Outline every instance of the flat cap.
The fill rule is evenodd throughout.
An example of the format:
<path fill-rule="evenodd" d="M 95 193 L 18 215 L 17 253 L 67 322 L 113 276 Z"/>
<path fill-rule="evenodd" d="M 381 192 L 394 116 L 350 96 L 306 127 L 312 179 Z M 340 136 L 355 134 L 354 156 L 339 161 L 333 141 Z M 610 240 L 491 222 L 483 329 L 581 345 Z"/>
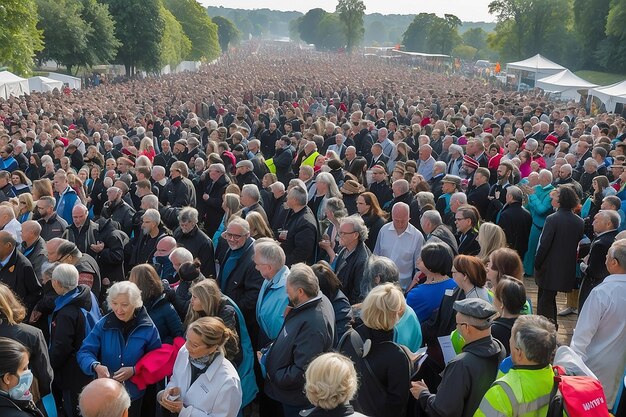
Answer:
<path fill-rule="evenodd" d="M 484 320 L 488 319 L 495 315 L 497 312 L 493 306 L 490 303 L 479 298 L 470 298 L 454 302 L 454 310 L 466 316 Z"/>
<path fill-rule="evenodd" d="M 442 179 L 441 182 L 451 183 L 457 185 L 455 186 L 460 187 L 461 183 L 461 179 L 459 176 L 453 175 L 447 174 L 449 175 L 445 175 Z"/>

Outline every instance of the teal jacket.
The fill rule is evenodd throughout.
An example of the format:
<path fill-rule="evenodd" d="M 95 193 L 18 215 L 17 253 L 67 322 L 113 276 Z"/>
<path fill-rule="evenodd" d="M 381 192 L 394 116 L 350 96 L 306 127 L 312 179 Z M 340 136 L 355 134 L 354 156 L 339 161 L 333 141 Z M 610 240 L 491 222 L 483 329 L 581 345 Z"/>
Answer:
<path fill-rule="evenodd" d="M 413 352 L 417 351 L 422 346 L 422 335 L 420 323 L 413 309 L 407 305 L 403 315 L 395 326 L 394 329 L 394 342 L 407 347 Z"/>
<path fill-rule="evenodd" d="M 544 187 L 538 185 L 534 187 L 535 193 L 529 196 L 527 205 L 526 206 L 532 216 L 533 224 L 536 228 L 542 229 L 545 223 L 545 221 L 548 215 L 552 214 L 553 210 L 551 203 L 550 192 L 556 188 L 551 184 Z"/>
<path fill-rule="evenodd" d="M 265 279 L 260 290 L 256 307 L 256 317 L 261 330 L 258 347 L 263 347 L 276 338 L 282 327 L 284 320 L 284 313 L 289 301 L 287 295 L 285 287 L 289 270 L 288 266 L 283 266 L 273 278 L 271 281 Z"/>

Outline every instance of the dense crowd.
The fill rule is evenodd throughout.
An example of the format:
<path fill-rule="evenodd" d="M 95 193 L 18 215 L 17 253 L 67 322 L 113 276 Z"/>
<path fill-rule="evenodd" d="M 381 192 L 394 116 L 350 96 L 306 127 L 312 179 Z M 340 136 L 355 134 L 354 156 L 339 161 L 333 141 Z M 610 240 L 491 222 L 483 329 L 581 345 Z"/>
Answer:
<path fill-rule="evenodd" d="M 0 415 L 39 416 L 52 410 L 63 416 L 301 416 L 381 416 L 545 416 L 552 391 L 559 316 L 580 315 L 567 352 L 582 361 L 603 385 L 608 409 L 619 409 L 618 393 L 626 364 L 626 253 L 624 201 L 626 197 L 626 120 L 615 114 L 588 115 L 580 104 L 544 101 L 539 95 L 491 90 L 482 80 L 453 77 L 362 57 L 302 51 L 292 46 L 245 46 L 196 72 L 101 84 L 88 90 L 33 94 L 0 102 L 0 373 Z M 536 304 L 527 294 L 523 280 L 534 279 L 538 288 Z M 557 293 L 567 293 L 567 308 L 557 312 Z"/>

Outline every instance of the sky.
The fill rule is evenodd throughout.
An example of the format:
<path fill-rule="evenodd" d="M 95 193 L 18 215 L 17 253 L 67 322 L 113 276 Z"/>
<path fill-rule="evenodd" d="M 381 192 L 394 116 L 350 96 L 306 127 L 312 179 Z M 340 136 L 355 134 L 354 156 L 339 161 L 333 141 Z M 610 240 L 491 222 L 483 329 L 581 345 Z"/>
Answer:
<path fill-rule="evenodd" d="M 488 13 L 488 5 L 492 0 L 434 0 L 430 1 L 416 0 L 395 0 L 390 1 L 380 0 L 363 0 L 366 6 L 366 14 L 376 13 L 389 14 L 417 14 L 422 12 L 435 13 L 440 16 L 446 13 L 453 13 L 463 21 L 474 22 L 482 21 L 491 22 L 495 21 L 495 17 Z M 206 6 L 222 6 L 231 8 L 250 9 L 257 9 L 266 8 L 287 11 L 295 10 L 304 13 L 313 8 L 322 8 L 330 12 L 334 11 L 337 4 L 337 0 L 231 0 L 199 0 L 200 3 Z"/>

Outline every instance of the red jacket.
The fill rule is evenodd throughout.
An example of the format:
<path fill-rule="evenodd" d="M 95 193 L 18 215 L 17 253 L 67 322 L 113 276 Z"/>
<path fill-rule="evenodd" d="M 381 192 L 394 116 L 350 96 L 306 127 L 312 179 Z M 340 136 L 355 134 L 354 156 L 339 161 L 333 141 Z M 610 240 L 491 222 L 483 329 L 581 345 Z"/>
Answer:
<path fill-rule="evenodd" d="M 185 344 L 185 340 L 181 337 L 176 337 L 173 342 L 173 345 L 163 343 L 161 347 L 146 354 L 139 360 L 135 366 L 135 373 L 131 378 L 131 382 L 137 385 L 140 390 L 144 390 L 149 385 L 154 384 L 172 375 L 174 364 L 179 350 Z"/>

